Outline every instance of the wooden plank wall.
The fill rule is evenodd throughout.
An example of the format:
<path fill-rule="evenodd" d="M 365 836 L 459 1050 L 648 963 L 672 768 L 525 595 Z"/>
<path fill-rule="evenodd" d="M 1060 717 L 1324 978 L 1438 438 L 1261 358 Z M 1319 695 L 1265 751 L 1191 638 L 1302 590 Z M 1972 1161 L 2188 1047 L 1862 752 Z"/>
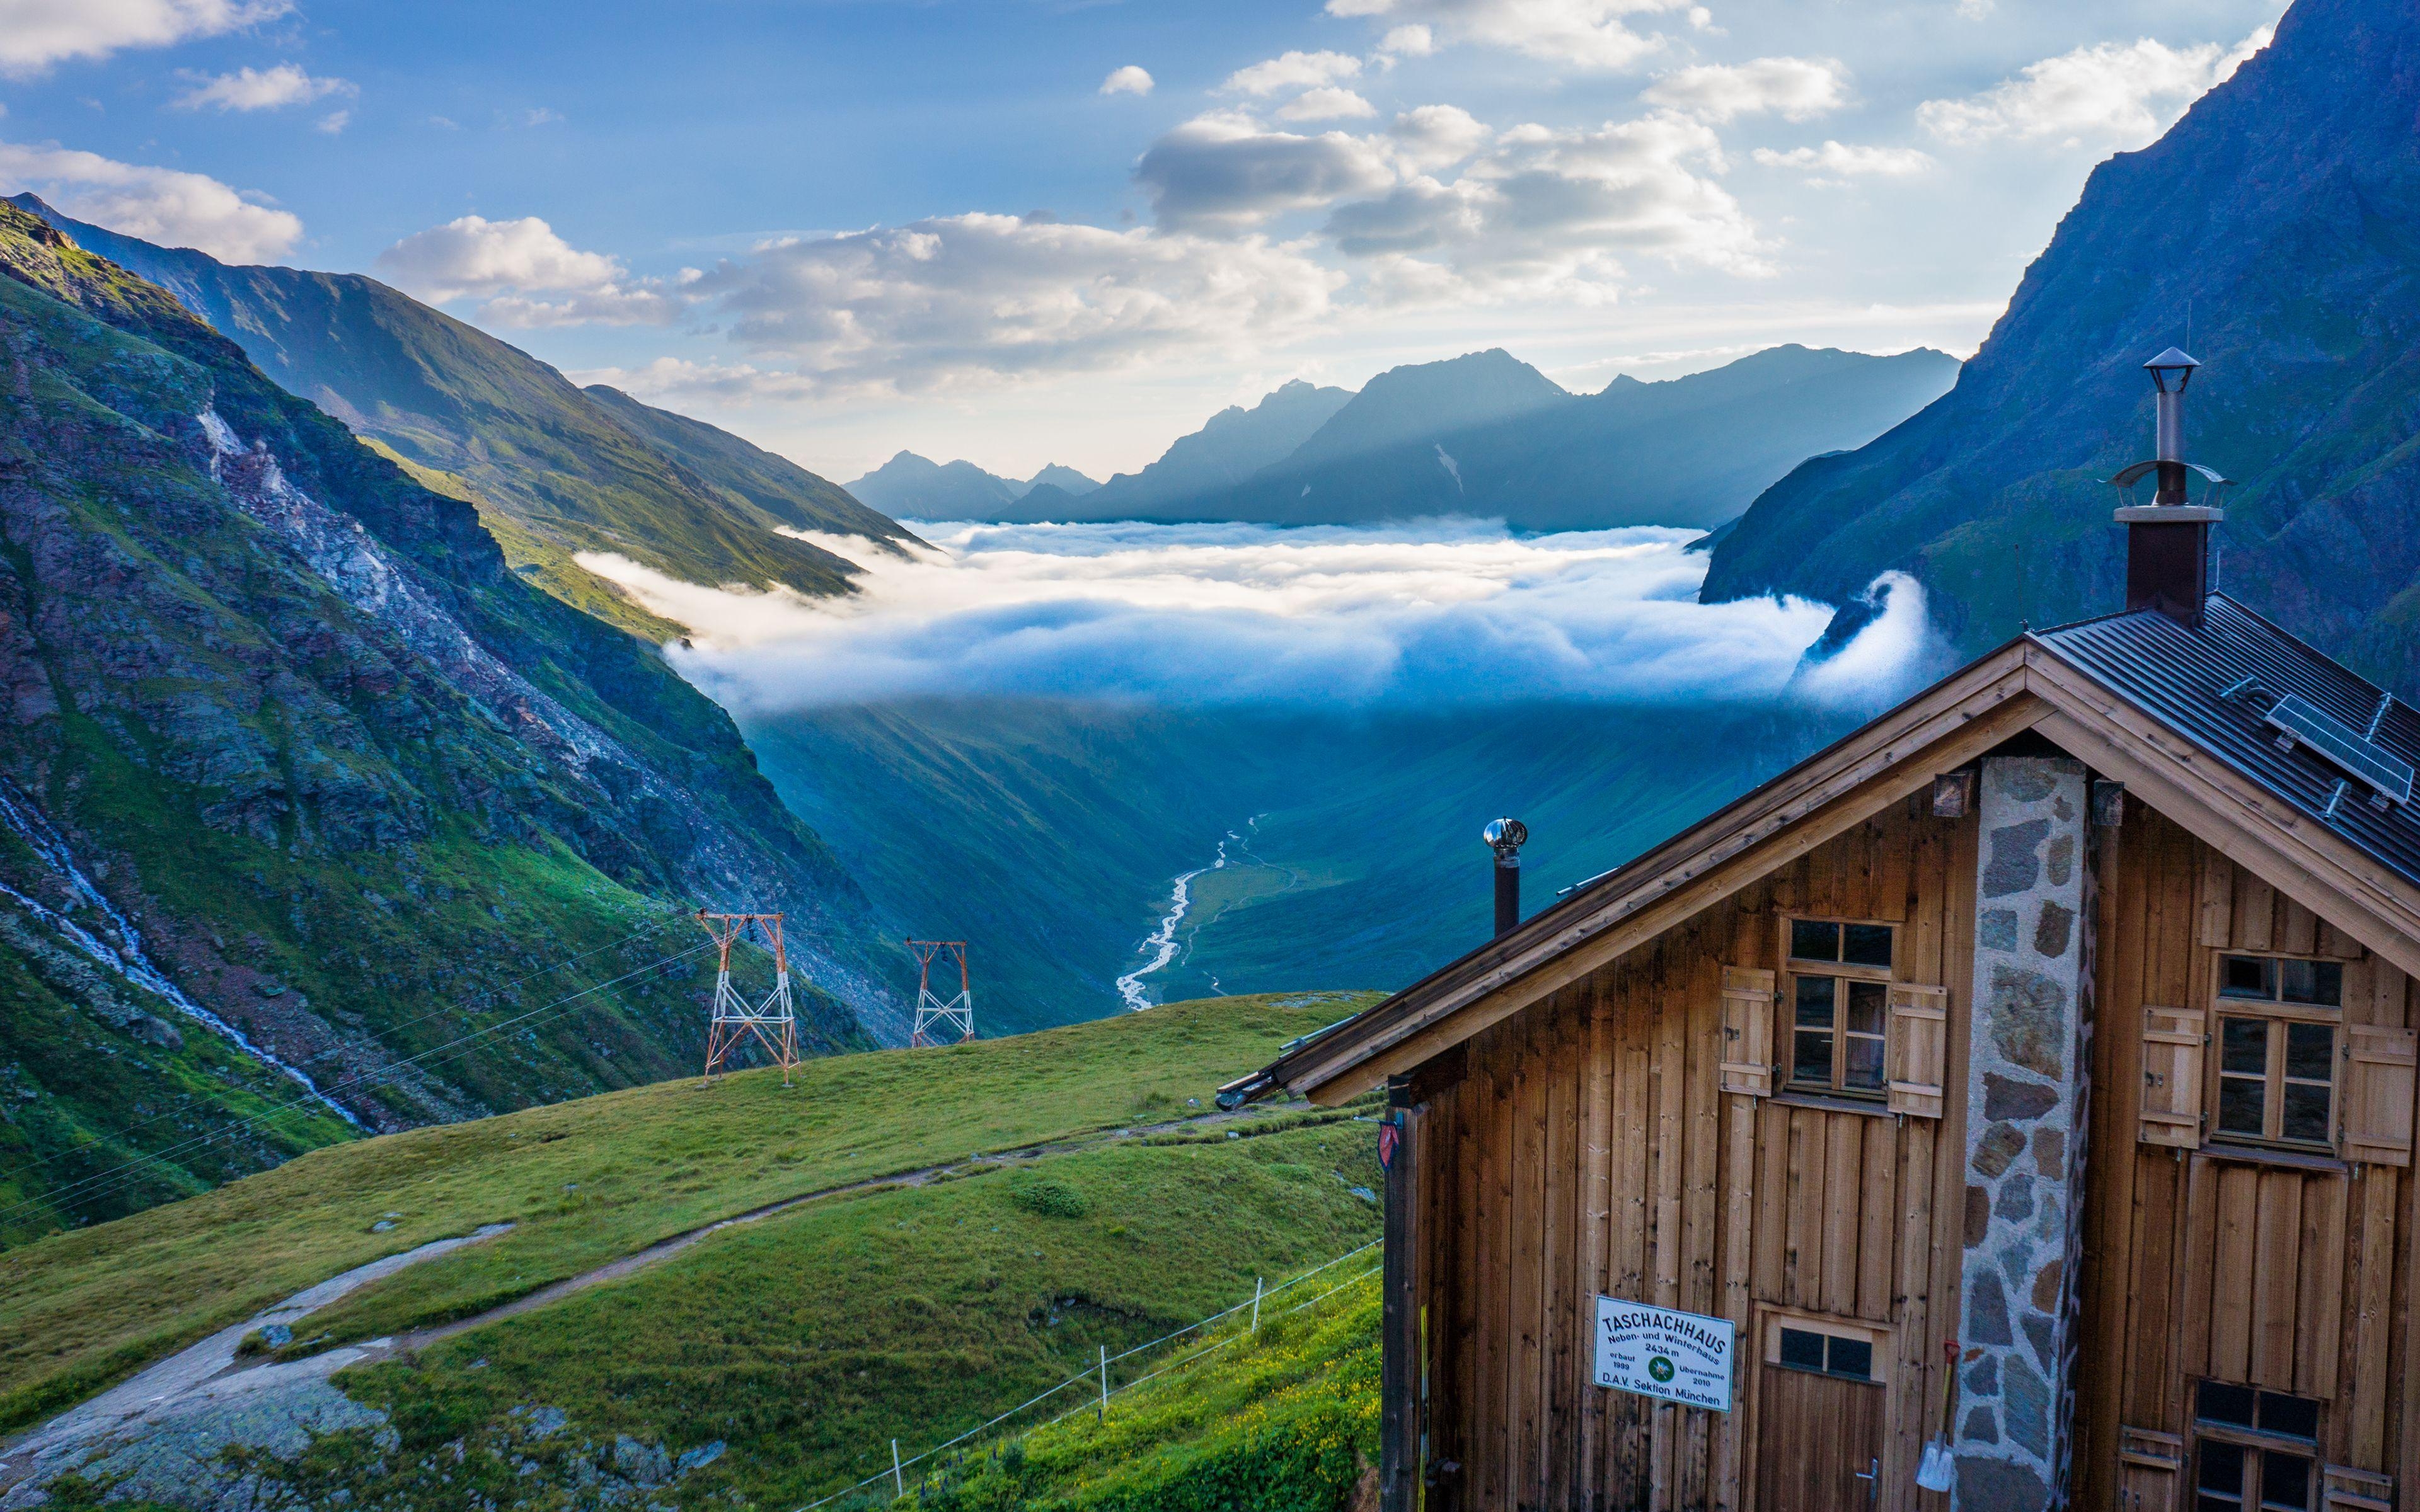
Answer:
<path fill-rule="evenodd" d="M 1719 972 L 1724 964 L 1776 968 L 1778 914 L 1790 911 L 1901 923 L 1901 979 L 1963 988 L 1971 971 L 1974 821 L 1937 821 L 1912 805 L 1896 807 L 1605 970 L 1474 1038 L 1466 1078 L 1435 1102 L 1421 1124 L 1424 1195 L 1422 1288 L 1430 1309 L 1431 1463 L 1459 1466 L 1440 1480 L 1438 1504 L 1457 1508 L 1733 1508 L 1752 1477 L 1753 1437 L 1745 1411 L 1724 1415 L 1664 1407 L 1588 1385 L 1597 1293 L 1738 1319 L 1762 1303 L 1891 1324 L 1897 1351 L 1884 1505 L 1912 1507 L 1915 1457 L 1940 1415 L 1939 1330 L 1928 1312 L 1936 1275 L 1954 1290 L 1962 1246 L 1963 1075 L 1952 1072 L 1949 1118 L 1897 1119 L 1720 1094 Z M 1753 1190 L 1742 1194 L 1729 1172 L 1748 1173 Z M 1740 1349 L 1754 1358 L 1754 1334 L 1744 1326 Z"/>
<path fill-rule="evenodd" d="M 2354 1172 L 2296 1170 L 2141 1145 L 2136 1136 L 2143 1071 L 2139 1029 L 2144 1006 L 2207 1007 L 2212 999 L 2214 950 L 2232 949 L 2334 956 L 2346 961 L 2346 1022 L 2403 1026 L 2412 1011 L 2411 980 L 2182 829 L 2130 798 L 2115 850 L 2116 887 L 2104 869 L 2093 1118 L 2077 1467 L 2081 1506 L 2113 1504 L 2119 1427 L 2186 1433 L 2188 1381 L 2203 1375 L 2323 1399 L 2321 1449 L 2328 1461 L 2398 1474 L 2411 1394 L 2405 1390 L 2412 1185 L 2403 1170 L 2368 1165 Z"/>

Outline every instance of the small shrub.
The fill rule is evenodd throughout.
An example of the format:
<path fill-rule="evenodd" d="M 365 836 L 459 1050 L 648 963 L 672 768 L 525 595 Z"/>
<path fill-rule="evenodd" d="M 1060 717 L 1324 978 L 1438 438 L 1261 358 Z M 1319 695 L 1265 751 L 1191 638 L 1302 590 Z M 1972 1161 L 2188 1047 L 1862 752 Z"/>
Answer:
<path fill-rule="evenodd" d="M 1020 1173 L 1011 1180 L 1010 1198 L 1019 1207 L 1042 1216 L 1063 1218 L 1081 1218 L 1089 1213 L 1091 1206 L 1083 1193 L 1063 1178 L 1036 1173 Z"/>

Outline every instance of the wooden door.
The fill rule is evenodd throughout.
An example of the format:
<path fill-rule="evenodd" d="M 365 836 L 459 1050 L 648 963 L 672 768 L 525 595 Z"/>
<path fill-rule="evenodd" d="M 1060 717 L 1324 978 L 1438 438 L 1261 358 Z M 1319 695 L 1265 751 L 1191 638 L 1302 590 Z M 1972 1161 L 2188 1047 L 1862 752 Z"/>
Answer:
<path fill-rule="evenodd" d="M 1757 1470 L 1757 1512 L 1866 1512 L 1879 1505 L 1880 1459 L 1883 1453 L 1885 1392 L 1880 1383 L 1768 1362 L 1761 1365 Z"/>

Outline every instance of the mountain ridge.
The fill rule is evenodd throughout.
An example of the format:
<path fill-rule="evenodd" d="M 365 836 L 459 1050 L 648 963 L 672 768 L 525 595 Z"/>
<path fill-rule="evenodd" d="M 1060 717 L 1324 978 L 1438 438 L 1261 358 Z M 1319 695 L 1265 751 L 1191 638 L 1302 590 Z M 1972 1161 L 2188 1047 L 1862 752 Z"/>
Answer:
<path fill-rule="evenodd" d="M 775 532 L 783 525 L 864 536 L 878 546 L 903 539 L 900 528 L 824 481 L 730 437 L 711 442 L 702 424 L 582 390 L 547 363 L 365 275 L 225 264 L 192 249 L 168 249 L 67 217 L 30 193 L 10 200 L 86 249 L 164 288 L 189 311 L 237 343 L 271 380 L 418 465 L 463 479 L 515 560 L 558 597 L 609 616 L 630 600 L 572 560 L 579 551 L 613 552 L 686 581 L 771 581 L 812 595 L 846 592 L 854 566 L 844 558 Z"/>

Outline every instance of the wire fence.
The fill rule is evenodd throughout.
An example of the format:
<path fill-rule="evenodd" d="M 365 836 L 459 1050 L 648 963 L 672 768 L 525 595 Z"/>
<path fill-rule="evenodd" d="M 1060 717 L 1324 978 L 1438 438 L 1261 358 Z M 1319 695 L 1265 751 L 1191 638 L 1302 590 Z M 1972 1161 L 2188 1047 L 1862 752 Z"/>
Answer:
<path fill-rule="evenodd" d="M 996 1428 L 1027 1411 L 1078 1385 L 1099 1385 L 1099 1396 L 1032 1426 L 1035 1432 L 1090 1410 L 1105 1412 L 1109 1399 L 1257 1333 L 1259 1314 L 1270 1299 L 1383 1243 L 1375 1239 L 1270 1288 L 1257 1286 L 1251 1298 L 1113 1355 L 1103 1347 L 1101 1358 L 1094 1365 L 979 1425 L 909 1458 L 899 1458 L 896 1440 L 892 1441 L 892 1465 L 815 1501 L 802 1504 L 796 1512 L 811 1512 L 889 1479 L 893 1482 L 894 1495 L 905 1495 L 905 1471 Z M 1212 1343 L 1115 1387 L 1109 1385 L 1109 1367 L 1247 1312 L 1252 1313 L 1253 1329 Z M 1377 1273 L 1373 1267 L 1285 1310 L 1284 1317 L 1311 1307 Z"/>

